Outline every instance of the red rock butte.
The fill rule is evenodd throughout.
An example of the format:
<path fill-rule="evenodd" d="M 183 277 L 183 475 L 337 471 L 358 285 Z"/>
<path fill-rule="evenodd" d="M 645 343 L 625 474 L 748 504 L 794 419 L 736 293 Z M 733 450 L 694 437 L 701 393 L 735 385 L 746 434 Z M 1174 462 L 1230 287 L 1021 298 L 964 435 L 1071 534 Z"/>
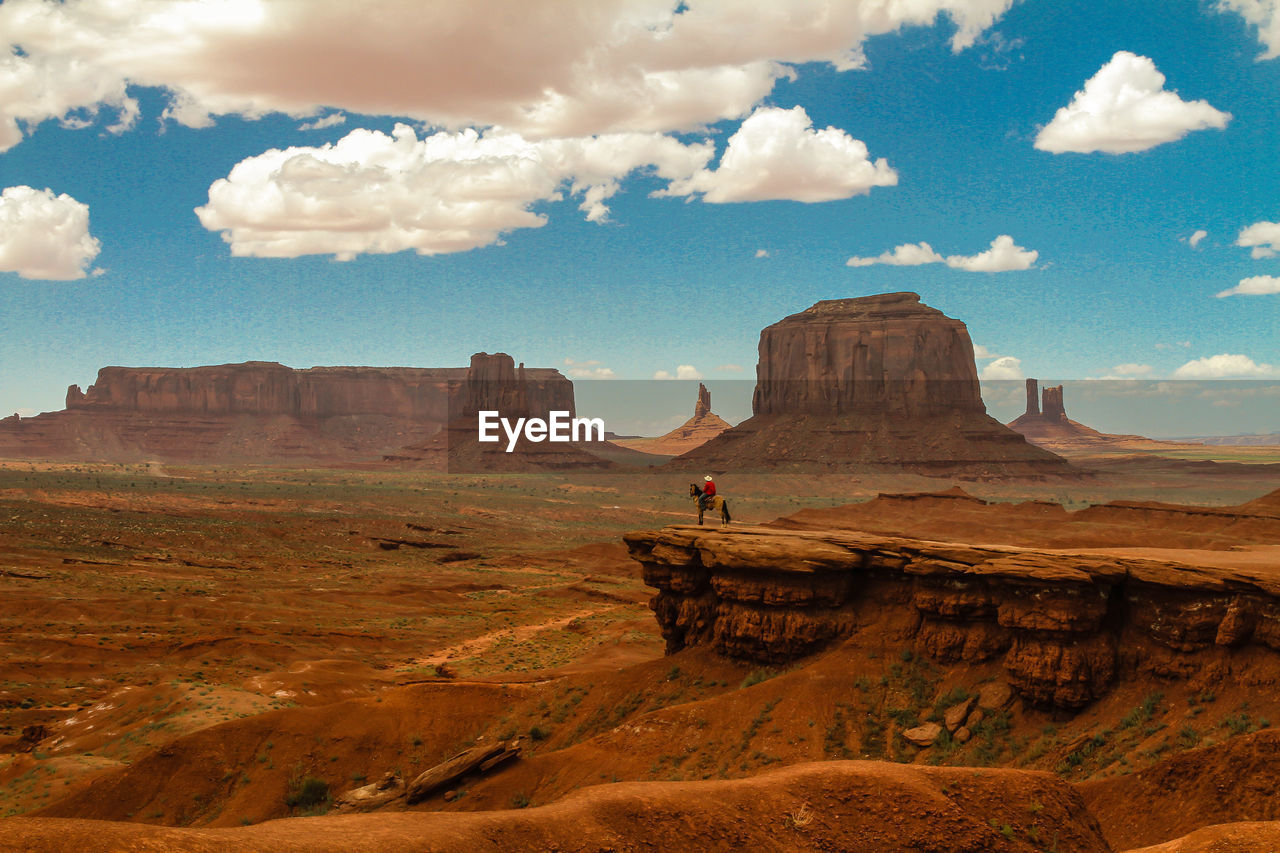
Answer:
<path fill-rule="evenodd" d="M 821 301 L 762 330 L 752 418 L 670 462 L 673 467 L 695 466 L 712 470 L 768 469 L 834 471 L 882 468 L 967 477 L 1064 475 L 1075 471 L 1064 459 L 1031 444 L 985 413 L 971 343 L 965 324 L 921 303 L 917 293 L 893 293 L 857 298 Z"/>
<path fill-rule="evenodd" d="M 1069 418 L 1065 412 L 1064 387 L 1060 385 L 1039 388 L 1037 379 L 1026 379 L 1027 404 L 1025 413 L 1009 423 L 1008 427 L 1024 436 L 1029 442 L 1055 452 L 1078 452 L 1113 450 L 1169 449 L 1195 446 L 1151 439 L 1140 435 L 1104 433 Z"/>
<path fill-rule="evenodd" d="M 147 459 L 182 461 L 331 462 L 368 461 L 427 440 L 451 421 L 489 407 L 518 416 L 555 410 L 574 411 L 573 384 L 555 369 L 527 369 L 503 353 L 478 353 L 462 368 L 330 367 L 295 369 L 269 361 L 186 368 L 146 367 L 104 367 L 86 392 L 74 385 L 67 390 L 66 409 L 29 418 L 10 417 L 0 422 L 0 457 L 120 461 Z"/>
<path fill-rule="evenodd" d="M 711 392 L 700 382 L 693 416 L 682 425 L 662 436 L 654 438 L 624 439 L 615 441 L 619 446 L 647 453 L 663 455 L 679 455 L 700 446 L 732 426 L 711 410 Z"/>

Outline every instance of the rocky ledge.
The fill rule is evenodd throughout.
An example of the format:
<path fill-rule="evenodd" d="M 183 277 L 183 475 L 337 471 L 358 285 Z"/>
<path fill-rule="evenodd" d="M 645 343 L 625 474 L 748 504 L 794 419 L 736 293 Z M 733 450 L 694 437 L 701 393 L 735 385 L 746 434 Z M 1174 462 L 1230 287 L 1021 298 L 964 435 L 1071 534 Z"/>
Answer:
<path fill-rule="evenodd" d="M 934 542 L 840 530 L 784 532 L 763 526 L 713 530 L 695 525 L 626 534 L 631 556 L 642 564 L 644 582 L 659 591 L 650 601 L 671 654 L 690 645 L 707 645 L 730 657 L 779 664 L 818 650 L 837 640 L 857 635 L 865 642 L 904 643 L 942 663 L 975 663 L 1001 659 L 1015 692 L 1031 703 L 1075 710 L 1104 695 L 1114 681 L 1137 671 L 1161 678 L 1187 677 L 1253 647 L 1280 652 L 1280 571 L 1268 566 L 1225 568 L 1068 551 Z"/>

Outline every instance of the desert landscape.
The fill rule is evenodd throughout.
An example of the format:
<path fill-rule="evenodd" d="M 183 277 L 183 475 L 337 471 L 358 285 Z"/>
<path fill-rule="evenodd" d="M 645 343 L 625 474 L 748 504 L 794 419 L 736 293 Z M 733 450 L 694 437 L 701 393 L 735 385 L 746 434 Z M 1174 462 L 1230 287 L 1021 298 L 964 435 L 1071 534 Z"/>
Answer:
<path fill-rule="evenodd" d="M 300 467 L 295 448 L 271 464 L 265 444 L 243 443 L 218 460 L 219 434 L 254 435 L 291 418 L 290 436 L 324 435 L 328 415 L 255 413 L 279 384 L 235 380 L 259 367 L 106 373 L 112 389 L 69 395 L 68 411 L 5 423 L 10 459 L 0 464 L 0 625 L 0 845 L 7 849 L 566 849 L 1128 850 L 1264 849 L 1280 836 L 1280 732 L 1280 448 L 1249 447 L 1250 461 L 1212 456 L 1231 448 L 1104 435 L 1064 417 L 1060 389 L 1045 389 L 1053 428 L 1038 448 L 985 414 L 965 325 L 922 305 L 913 293 L 824 302 L 763 332 L 755 420 L 720 427 L 700 386 L 692 420 L 647 448 L 703 439 L 678 457 L 618 446 L 524 444 L 512 455 L 480 453 L 465 422 L 480 407 L 573 408 L 573 385 L 553 371 L 516 370 L 510 357 L 477 356 L 434 422 L 397 433 L 413 453 L 375 445 Z M 352 435 L 388 410 L 386 371 L 366 371 L 344 385 Z M 713 470 L 733 508 L 733 523 L 696 525 L 688 481 Z"/>
<path fill-rule="evenodd" d="M 0 853 L 248 851 L 1014 853 L 1248 853 L 1280 850 L 1280 117 L 1280 0 L 431 0 L 0 0 Z"/>

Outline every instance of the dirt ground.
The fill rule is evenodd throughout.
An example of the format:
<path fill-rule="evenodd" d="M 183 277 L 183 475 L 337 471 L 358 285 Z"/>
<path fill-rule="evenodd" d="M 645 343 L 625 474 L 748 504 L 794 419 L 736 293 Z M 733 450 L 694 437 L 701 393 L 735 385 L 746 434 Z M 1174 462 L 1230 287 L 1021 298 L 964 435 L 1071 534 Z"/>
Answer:
<path fill-rule="evenodd" d="M 925 826 L 944 827 L 965 844 L 934 849 L 1049 849 L 1054 828 L 1067 849 L 1117 849 L 1172 840 L 1214 822 L 1273 820 L 1262 806 L 1217 809 L 1209 792 L 1195 791 L 1194 821 L 1136 824 L 1103 801 L 1138 810 L 1159 800 L 1148 777 L 1172 759 L 1226 763 L 1228 747 L 1256 756 L 1280 712 L 1276 663 L 1261 652 L 1229 678 L 1126 684 L 1078 715 L 1063 717 L 1015 704 L 966 745 L 925 753 L 873 734 L 893 710 L 887 695 L 916 696 L 924 712 L 997 676 L 996 670 L 944 668 L 862 637 L 783 670 L 760 669 L 693 649 L 666 658 L 639 574 L 620 541 L 622 532 L 690 520 L 689 473 L 453 475 L 362 471 L 0 462 L 0 818 L 0 836 L 39 850 L 52 818 L 110 820 L 115 836 L 81 823 L 58 825 L 119 848 L 148 844 L 223 849 L 306 846 L 332 832 L 400 834 L 444 831 L 439 849 L 469 849 L 464 841 L 509 832 L 514 845 L 568 845 L 560 822 L 591 821 L 597 848 L 624 836 L 615 813 L 632 809 L 634 821 L 707 825 L 653 838 L 708 848 L 772 837 L 779 849 L 931 849 L 852 846 L 828 815 L 865 813 L 886 839 L 926 838 Z M 964 491 L 991 501 L 1051 500 L 1072 511 L 1113 499 L 1233 507 L 1280 488 L 1280 458 L 1256 450 L 1246 462 L 1128 456 L 1081 460 L 1091 476 L 1054 482 L 967 482 Z M 939 491 L 956 483 L 916 477 L 716 474 L 737 522 L 838 515 L 898 535 L 990 536 L 989 520 L 853 507 L 883 492 Z M 407 779 L 478 740 L 520 735 L 526 754 L 510 768 L 404 811 L 338 818 L 300 836 L 296 816 L 324 813 L 333 797 L 393 770 Z M 818 806 L 833 772 L 859 792 L 910 788 L 900 808 L 873 807 L 870 793 Z M 1011 776 L 984 776 L 964 802 L 929 764 L 1010 769 Z M 322 778 L 328 798 L 305 809 L 289 803 L 300 782 Z M 1250 781 L 1256 791 L 1280 793 L 1280 766 L 1265 764 Z M 714 784 L 710 808 L 682 814 L 691 786 Z M 1017 815 L 1000 811 L 1010 792 L 1034 790 Z M 803 806 L 827 823 L 797 829 L 794 814 Z M 1207 565 L 1232 545 L 1198 543 Z M 1276 560 L 1275 550 L 1255 542 L 1253 560 Z M 813 789 L 807 800 L 783 796 L 793 784 Z M 1088 547 L 1122 547 L 1097 533 Z"/>

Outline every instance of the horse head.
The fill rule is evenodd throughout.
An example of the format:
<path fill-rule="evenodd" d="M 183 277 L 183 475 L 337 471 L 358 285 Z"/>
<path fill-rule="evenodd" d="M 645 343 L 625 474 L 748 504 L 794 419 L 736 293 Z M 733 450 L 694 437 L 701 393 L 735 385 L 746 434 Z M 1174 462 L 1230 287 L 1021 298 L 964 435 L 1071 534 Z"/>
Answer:
<path fill-rule="evenodd" d="M 689 488 L 689 495 L 695 497 L 701 494 L 701 489 L 699 489 L 696 483 L 690 483 Z"/>

